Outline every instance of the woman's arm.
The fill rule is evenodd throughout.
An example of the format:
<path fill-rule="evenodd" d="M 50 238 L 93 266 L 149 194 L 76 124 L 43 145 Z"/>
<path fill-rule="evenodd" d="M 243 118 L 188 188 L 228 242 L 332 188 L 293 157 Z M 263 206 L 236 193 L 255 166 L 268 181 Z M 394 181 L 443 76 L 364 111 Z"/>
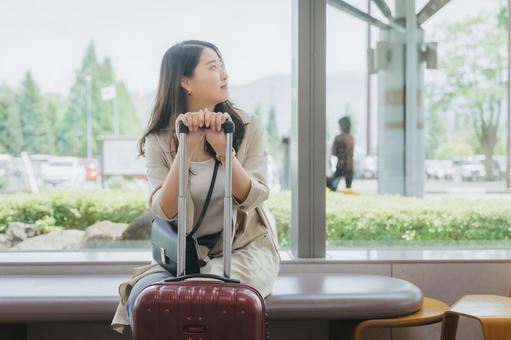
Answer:
<path fill-rule="evenodd" d="M 176 218 L 178 211 L 179 180 L 179 171 L 180 157 L 179 146 L 178 148 L 178 152 L 172 163 L 171 168 L 163 184 L 161 189 L 160 200 L 160 206 L 166 216 L 172 216 L 172 219 Z M 190 165 L 191 156 L 192 155 L 188 154 L 187 159 L 187 164 L 186 169 L 189 169 Z"/>
<path fill-rule="evenodd" d="M 149 187 L 149 206 L 152 212 L 161 218 L 170 221 L 177 219 L 178 205 L 179 177 L 179 163 L 180 157 L 178 153 L 170 165 L 170 170 L 165 161 L 165 157 L 161 147 L 158 143 L 156 136 L 151 134 L 146 137 L 145 146 L 146 171 Z M 191 157 L 189 155 L 188 160 L 188 168 L 189 166 Z"/>
<path fill-rule="evenodd" d="M 237 158 L 233 156 L 232 165 L 232 187 L 234 198 L 241 202 L 246 200 L 251 188 L 251 180 L 249 174 L 245 170 Z"/>
<path fill-rule="evenodd" d="M 270 190 L 268 185 L 267 176 L 267 155 L 264 143 L 264 128 L 261 121 L 258 116 L 253 116 L 249 125 L 245 138 L 247 138 L 247 155 L 242 165 L 237 158 L 233 163 L 233 208 L 246 212 L 250 211 L 263 202 L 268 199 Z M 237 179 L 234 179 L 234 174 L 237 167 Z M 246 180 L 249 181 L 248 186 Z"/>

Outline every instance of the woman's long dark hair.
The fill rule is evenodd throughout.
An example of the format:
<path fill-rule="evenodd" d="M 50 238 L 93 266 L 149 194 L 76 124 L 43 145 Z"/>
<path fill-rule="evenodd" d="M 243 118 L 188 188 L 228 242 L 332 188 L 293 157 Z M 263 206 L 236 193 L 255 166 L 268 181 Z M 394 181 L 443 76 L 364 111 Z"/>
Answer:
<path fill-rule="evenodd" d="M 176 44 L 168 49 L 164 54 L 161 65 L 159 83 L 154 107 L 152 111 L 148 125 L 138 143 L 138 147 L 139 157 L 145 155 L 144 145 L 146 136 L 161 129 L 170 128 L 171 140 L 170 150 L 174 159 L 179 142 L 174 133 L 176 119 L 179 114 L 189 112 L 186 104 L 187 92 L 181 85 L 180 81 L 182 76 L 193 78 L 195 69 L 199 62 L 200 57 L 204 48 L 211 48 L 216 52 L 220 60 L 224 61 L 217 47 L 209 42 L 197 40 L 188 40 Z M 233 147 L 237 151 L 239 145 L 243 139 L 245 131 L 245 125 L 237 110 L 240 110 L 231 101 L 227 100 L 219 103 L 214 107 L 214 112 L 227 112 L 232 119 L 235 125 L 235 130 L 233 138 Z M 214 158 L 217 155 L 211 145 L 206 141 L 204 151 Z M 172 139 L 176 148 L 175 151 L 172 147 Z"/>

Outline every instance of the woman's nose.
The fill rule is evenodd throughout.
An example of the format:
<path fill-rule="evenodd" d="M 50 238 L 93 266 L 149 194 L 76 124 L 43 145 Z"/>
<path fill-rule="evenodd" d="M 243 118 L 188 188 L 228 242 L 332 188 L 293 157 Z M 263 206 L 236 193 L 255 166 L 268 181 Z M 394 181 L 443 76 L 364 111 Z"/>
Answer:
<path fill-rule="evenodd" d="M 225 69 L 226 68 L 222 68 L 223 76 L 224 80 L 227 80 L 228 79 L 228 75 Z"/>

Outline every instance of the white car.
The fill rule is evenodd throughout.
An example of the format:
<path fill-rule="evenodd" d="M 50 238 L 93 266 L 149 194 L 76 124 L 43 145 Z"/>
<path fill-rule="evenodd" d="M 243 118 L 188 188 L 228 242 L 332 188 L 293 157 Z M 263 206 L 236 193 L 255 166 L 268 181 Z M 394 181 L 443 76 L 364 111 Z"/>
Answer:
<path fill-rule="evenodd" d="M 73 157 L 54 157 L 42 166 L 41 171 L 41 178 L 46 185 L 59 186 L 79 186 L 85 181 L 85 168 L 79 158 Z"/>
<path fill-rule="evenodd" d="M 9 173 L 12 166 L 12 161 L 13 157 L 11 155 L 7 154 L 0 154 L 0 177 L 7 177 Z"/>

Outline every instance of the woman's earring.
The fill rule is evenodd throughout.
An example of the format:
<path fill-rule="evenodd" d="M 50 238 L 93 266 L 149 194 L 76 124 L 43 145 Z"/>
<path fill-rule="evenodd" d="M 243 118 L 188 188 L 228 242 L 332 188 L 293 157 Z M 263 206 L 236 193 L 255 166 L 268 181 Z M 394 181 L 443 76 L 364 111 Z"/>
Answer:
<path fill-rule="evenodd" d="M 192 95 L 191 94 L 191 92 L 192 91 L 188 92 L 188 96 Z"/>

